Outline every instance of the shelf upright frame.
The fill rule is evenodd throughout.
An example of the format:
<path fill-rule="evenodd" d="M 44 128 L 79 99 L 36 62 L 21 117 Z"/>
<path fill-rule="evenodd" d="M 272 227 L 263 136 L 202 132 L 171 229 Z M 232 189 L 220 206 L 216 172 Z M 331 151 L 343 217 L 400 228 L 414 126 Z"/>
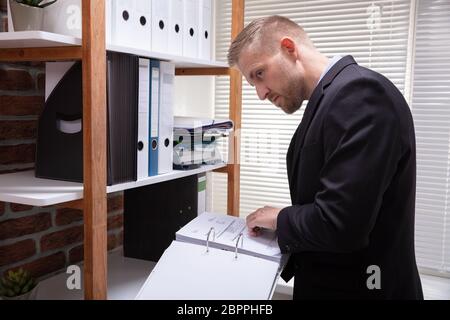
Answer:
<path fill-rule="evenodd" d="M 234 133 L 230 140 L 229 155 L 228 181 L 227 206 L 227 215 L 239 216 L 240 206 L 240 154 L 242 111 L 242 76 L 236 68 L 230 68 L 229 72 L 230 76 L 230 102 L 229 117 L 234 123 Z M 232 0 L 232 15 L 231 38 L 232 41 L 242 30 L 244 26 L 244 22 L 245 0 Z"/>
<path fill-rule="evenodd" d="M 82 0 L 82 35 L 83 111 L 83 178 L 84 184 L 83 188 L 84 226 L 84 296 L 86 300 L 107 300 L 107 213 L 106 186 L 107 182 L 106 171 L 107 164 L 106 157 L 106 56 L 105 33 L 105 0 Z"/>

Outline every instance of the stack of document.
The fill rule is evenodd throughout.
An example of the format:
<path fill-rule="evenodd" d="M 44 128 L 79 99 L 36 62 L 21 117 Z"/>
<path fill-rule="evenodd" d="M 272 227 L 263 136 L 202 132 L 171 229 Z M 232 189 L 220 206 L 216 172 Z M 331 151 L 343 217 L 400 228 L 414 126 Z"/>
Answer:
<path fill-rule="evenodd" d="M 203 164 L 213 164 L 222 163 L 223 161 L 217 142 L 222 137 L 226 137 L 233 128 L 233 121 L 226 119 L 214 119 L 187 117 L 174 117 L 174 155 L 173 157 L 174 169 L 190 169 L 198 167 Z"/>
<path fill-rule="evenodd" d="M 178 129 L 182 129 L 186 130 L 190 132 L 194 132 L 196 130 L 215 132 L 224 131 L 229 130 L 233 128 L 233 122 L 228 119 L 211 119 L 207 118 L 185 117 L 175 117 L 175 127 Z"/>

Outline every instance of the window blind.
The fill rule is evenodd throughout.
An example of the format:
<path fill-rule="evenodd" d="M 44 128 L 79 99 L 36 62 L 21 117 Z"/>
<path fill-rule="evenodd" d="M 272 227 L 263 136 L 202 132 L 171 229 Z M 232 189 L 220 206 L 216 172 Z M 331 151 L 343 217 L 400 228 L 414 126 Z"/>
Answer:
<path fill-rule="evenodd" d="M 404 93 L 410 9 L 410 0 L 380 1 L 363 1 L 315 0 L 311 1 L 245 0 L 245 25 L 256 18 L 276 14 L 286 16 L 301 25 L 308 33 L 318 49 L 327 56 L 352 54 L 357 62 L 382 73 L 392 80 Z M 295 115 L 286 115 L 268 102 L 259 100 L 254 89 L 243 80 L 243 98 L 241 144 L 241 168 L 240 215 L 245 216 L 261 206 L 268 205 L 283 207 L 291 204 L 286 172 L 285 157 L 291 138 L 301 120 L 305 104 Z M 231 21 L 231 0 L 216 2 L 216 59 L 226 61 L 226 55 L 230 43 Z M 229 103 L 229 82 L 227 77 L 217 77 L 215 87 L 215 117 L 228 117 Z M 226 175 L 213 174 L 212 210 L 219 212 L 226 212 Z"/>
<path fill-rule="evenodd" d="M 415 53 L 413 69 L 412 109 L 415 125 L 417 144 L 417 179 L 416 202 L 416 252 L 418 265 L 424 269 L 440 273 L 445 272 L 450 273 L 450 176 L 450 0 L 441 1 L 422 0 L 417 1 L 415 37 Z"/>

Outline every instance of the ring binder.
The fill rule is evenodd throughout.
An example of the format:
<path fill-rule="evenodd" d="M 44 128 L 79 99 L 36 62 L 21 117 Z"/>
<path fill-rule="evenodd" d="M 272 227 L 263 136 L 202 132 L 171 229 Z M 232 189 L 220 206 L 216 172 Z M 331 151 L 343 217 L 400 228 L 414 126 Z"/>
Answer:
<path fill-rule="evenodd" d="M 213 242 L 215 239 L 215 231 L 214 227 L 211 227 L 208 233 L 207 232 L 206 247 L 206 252 L 209 252 L 209 238 L 212 231 L 213 233 Z"/>
<path fill-rule="evenodd" d="M 243 233 L 241 232 L 238 237 L 236 242 L 235 251 L 235 259 L 239 258 L 238 257 L 237 252 L 238 252 L 238 248 L 239 240 L 241 240 L 241 248 L 243 245 Z"/>
<path fill-rule="evenodd" d="M 142 300 L 151 299 L 196 300 L 194 299 L 210 300 L 214 299 L 221 300 L 252 300 L 271 299 L 279 277 L 289 255 L 282 256 L 276 240 L 276 233 L 266 229 L 257 237 L 248 237 L 246 222 L 244 218 L 212 213 L 204 212 L 176 232 L 176 238 L 164 252 L 135 299 Z"/>

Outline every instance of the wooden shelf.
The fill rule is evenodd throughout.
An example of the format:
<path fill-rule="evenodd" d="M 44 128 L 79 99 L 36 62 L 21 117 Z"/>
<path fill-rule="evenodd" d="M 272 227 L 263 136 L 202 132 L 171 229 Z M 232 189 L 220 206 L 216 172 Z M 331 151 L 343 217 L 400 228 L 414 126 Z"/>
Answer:
<path fill-rule="evenodd" d="M 52 56 L 47 56 L 47 52 L 44 50 L 40 56 L 32 56 L 24 57 L 27 50 L 36 48 L 49 50 L 49 48 L 59 48 L 59 50 L 65 50 L 73 51 L 74 46 L 81 48 L 82 40 L 76 37 L 64 35 L 41 31 L 22 31 L 18 32 L 0 32 L 0 48 L 7 49 L 4 53 L 0 54 L 0 60 L 22 60 L 26 59 L 39 60 L 49 60 L 56 59 Z M 138 55 L 139 56 L 153 58 L 166 61 L 170 61 L 175 63 L 176 68 L 228 68 L 227 62 L 219 62 L 173 55 L 121 46 L 107 44 L 106 49 L 110 51 L 120 52 Z M 65 57 L 67 59 L 81 59 L 81 49 L 79 54 Z M 227 71 L 220 71 L 224 73 Z"/>
<path fill-rule="evenodd" d="M 155 262 L 137 259 L 123 257 L 121 250 L 116 250 L 108 254 L 107 291 L 108 300 L 133 300 L 145 282 L 155 265 Z M 39 282 L 36 300 L 84 300 L 84 292 L 83 288 L 79 290 L 71 290 L 67 289 L 66 281 L 69 275 L 63 272 Z M 83 275 L 83 265 L 80 263 L 81 273 Z M 83 281 L 80 282 L 83 286 Z"/>
<path fill-rule="evenodd" d="M 57 180 L 44 179 L 36 178 L 33 170 L 0 175 L 0 201 L 18 203 L 35 206 L 46 206 L 82 199 L 83 197 L 83 185 L 80 183 L 69 182 Z M 215 165 L 205 165 L 197 169 L 189 170 L 175 170 L 169 173 L 149 177 L 142 180 L 119 184 L 107 187 L 107 193 L 116 192 L 152 184 L 172 180 L 218 169 L 228 166 L 224 163 Z"/>

